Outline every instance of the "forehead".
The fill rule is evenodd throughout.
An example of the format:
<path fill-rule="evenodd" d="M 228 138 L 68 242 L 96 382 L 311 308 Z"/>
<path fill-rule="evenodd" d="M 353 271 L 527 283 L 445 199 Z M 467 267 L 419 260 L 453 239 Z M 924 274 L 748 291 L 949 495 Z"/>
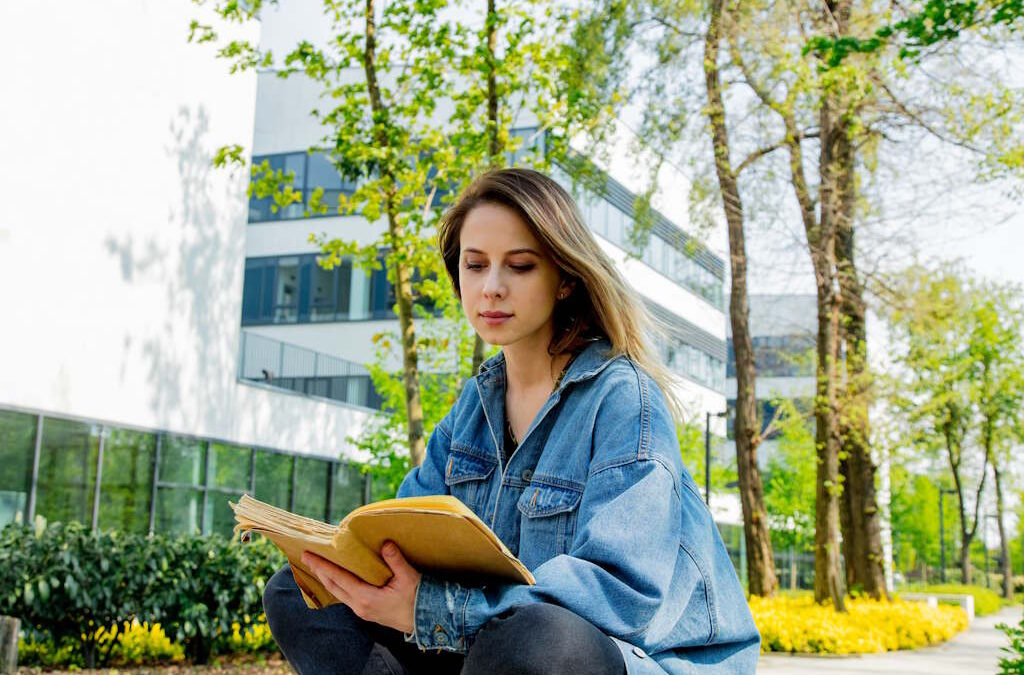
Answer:
<path fill-rule="evenodd" d="M 488 254 L 500 255 L 518 249 L 531 249 L 542 255 L 543 248 L 521 216 L 513 209 L 499 204 L 483 203 L 473 208 L 466 216 L 460 232 L 460 251 L 471 249 Z"/>

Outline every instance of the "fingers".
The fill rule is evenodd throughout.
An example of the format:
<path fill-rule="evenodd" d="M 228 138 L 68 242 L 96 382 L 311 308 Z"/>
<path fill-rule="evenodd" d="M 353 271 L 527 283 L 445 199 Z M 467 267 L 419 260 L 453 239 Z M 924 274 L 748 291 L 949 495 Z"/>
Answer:
<path fill-rule="evenodd" d="M 405 558 L 397 546 L 393 542 L 387 541 L 383 546 L 381 552 L 384 560 L 394 574 L 393 580 L 398 579 L 404 579 L 417 576 L 418 572 Z"/>

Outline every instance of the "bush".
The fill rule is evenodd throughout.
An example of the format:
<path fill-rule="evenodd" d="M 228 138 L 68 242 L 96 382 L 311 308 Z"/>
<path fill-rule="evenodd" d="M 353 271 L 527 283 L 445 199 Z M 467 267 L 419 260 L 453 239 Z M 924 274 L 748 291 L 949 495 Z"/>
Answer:
<path fill-rule="evenodd" d="M 181 662 L 184 658 L 184 649 L 170 640 L 159 625 L 151 625 L 134 622 L 124 624 L 120 630 L 99 629 L 93 637 L 101 651 L 109 652 L 108 664 L 133 666 Z M 19 641 L 19 663 L 25 666 L 60 667 L 84 667 L 81 651 L 74 642 L 67 642 L 59 647 L 52 640 L 46 639 L 38 641 L 30 637 Z"/>
<path fill-rule="evenodd" d="M 268 577 L 285 562 L 283 557 L 272 544 L 260 539 L 244 548 L 221 536 L 144 536 L 109 532 L 95 533 L 77 523 L 37 523 L 33 529 L 12 524 L 0 531 L 0 613 L 20 617 L 31 635 L 25 646 L 31 653 L 35 644 L 50 644 L 54 655 L 68 649 L 81 666 L 93 667 L 111 662 L 118 641 L 110 638 L 116 627 L 136 621 L 161 626 L 174 641 L 184 646 L 186 654 L 193 663 L 205 663 L 219 642 L 230 641 L 236 623 L 242 631 L 256 624 L 262 610 L 261 595 Z"/>
<path fill-rule="evenodd" d="M 1017 628 L 1006 624 L 998 624 L 996 627 L 1004 631 L 1010 639 L 1010 646 L 1001 649 L 1010 655 L 999 660 L 1000 675 L 1024 675 L 1024 618 Z"/>
<path fill-rule="evenodd" d="M 768 599 L 752 596 L 750 606 L 762 638 L 762 652 L 772 652 L 845 654 L 872 653 L 915 648 L 944 641 L 967 627 L 967 618 L 962 609 L 945 606 L 930 608 L 924 603 L 875 601 L 867 598 L 847 599 L 847 614 L 836 613 L 831 606 L 814 604 L 812 597 L 779 597 Z"/>
<path fill-rule="evenodd" d="M 909 592 L 926 592 L 952 594 L 967 594 L 974 596 L 975 616 L 984 616 L 998 612 L 1002 606 L 1001 597 L 995 592 L 983 587 L 958 584 L 935 584 L 931 585 L 916 585 L 908 586 L 902 590 Z"/>

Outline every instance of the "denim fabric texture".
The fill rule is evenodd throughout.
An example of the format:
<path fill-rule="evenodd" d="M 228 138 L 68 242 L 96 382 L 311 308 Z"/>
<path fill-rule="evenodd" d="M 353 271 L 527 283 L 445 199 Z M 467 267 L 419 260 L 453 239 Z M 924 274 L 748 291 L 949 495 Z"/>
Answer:
<path fill-rule="evenodd" d="M 517 607 L 490 620 L 478 634 L 467 655 L 450 652 L 422 651 L 405 640 L 400 632 L 360 618 L 342 603 L 319 610 L 309 610 L 294 581 L 290 568 L 285 566 L 269 580 L 264 593 L 265 611 L 274 637 L 285 656 L 299 675 L 539 675 L 623 675 L 625 666 L 614 642 L 591 624 L 566 609 L 545 602 Z"/>
<path fill-rule="evenodd" d="M 503 445 L 505 417 L 505 361 L 502 352 L 487 360 L 430 436 L 423 464 L 409 472 L 398 492 L 399 497 L 452 493 L 482 518 L 536 577 L 536 585 L 468 586 L 423 575 L 415 602 L 415 643 L 422 649 L 465 653 L 481 629 L 493 618 L 520 606 L 543 602 L 564 607 L 591 623 L 615 641 L 631 675 L 751 673 L 756 669 L 760 640 L 741 586 L 716 527 L 691 476 L 682 465 L 675 427 L 660 389 L 652 379 L 624 355 L 610 355 L 611 343 L 604 339 L 586 345 L 509 457 Z"/>

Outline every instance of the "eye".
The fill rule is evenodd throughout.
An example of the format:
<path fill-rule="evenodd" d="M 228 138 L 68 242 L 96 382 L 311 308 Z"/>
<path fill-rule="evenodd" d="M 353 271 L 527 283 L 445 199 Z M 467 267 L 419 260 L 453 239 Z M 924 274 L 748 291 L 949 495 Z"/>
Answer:
<path fill-rule="evenodd" d="M 470 270 L 477 270 L 483 267 L 481 266 L 483 265 L 476 263 L 466 263 L 465 265 L 465 269 Z"/>
<path fill-rule="evenodd" d="M 534 265 L 532 264 L 526 264 L 524 265 L 511 265 L 510 267 L 515 270 L 519 272 L 525 272 L 533 269 Z"/>

